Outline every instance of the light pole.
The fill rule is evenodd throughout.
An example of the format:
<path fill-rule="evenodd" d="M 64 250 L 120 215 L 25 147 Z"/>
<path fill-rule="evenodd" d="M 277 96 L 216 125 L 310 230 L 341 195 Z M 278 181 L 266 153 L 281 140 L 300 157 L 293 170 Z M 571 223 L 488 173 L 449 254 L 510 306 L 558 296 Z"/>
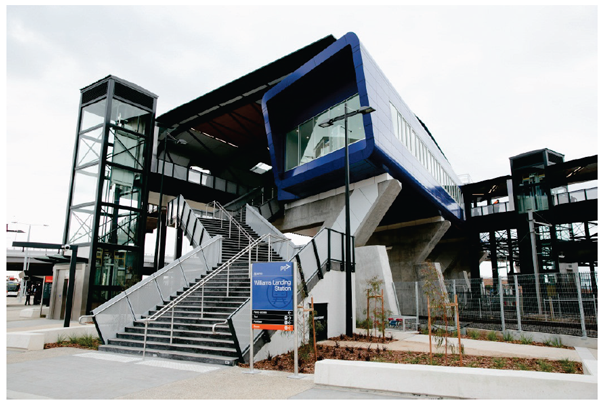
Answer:
<path fill-rule="evenodd" d="M 25 251 L 23 266 L 23 276 L 27 276 L 29 265 L 29 258 L 28 249 L 25 249 L 24 253 Z M 48 227 L 48 224 L 34 224 L 15 222 L 10 223 L 17 224 L 28 225 L 27 238 L 27 242 L 30 242 L 31 226 L 39 226 Z M 21 285 L 18 296 L 18 302 L 21 303 L 23 294 L 26 290 L 27 286 L 27 280 L 25 283 L 21 283 Z M 42 292 L 42 302 L 43 300 L 43 290 Z"/>
<path fill-rule="evenodd" d="M 169 141 L 173 141 L 176 144 L 180 144 L 184 145 L 188 143 L 183 139 L 177 139 L 171 135 L 170 131 L 167 131 L 163 139 L 165 147 L 164 149 L 162 167 L 160 181 L 160 190 L 158 212 L 158 217 L 156 238 L 154 260 L 154 268 L 157 272 L 159 268 L 159 247 L 160 241 L 163 235 L 162 234 L 161 226 L 162 212 L 163 188 L 164 173 L 164 169 L 166 164 L 167 152 L 167 148 Z M 157 162 L 159 161 L 157 153 Z"/>
<path fill-rule="evenodd" d="M 352 293 L 352 280 L 351 271 L 352 267 L 350 259 L 351 243 L 350 203 L 349 189 L 350 179 L 349 149 L 348 138 L 348 118 L 360 113 L 364 115 L 372 113 L 376 110 L 369 106 L 363 106 L 356 110 L 348 112 L 347 107 L 347 103 L 344 103 L 344 114 L 327 120 L 317 125 L 323 128 L 330 127 L 337 121 L 344 120 L 345 145 L 344 144 L 345 152 L 345 252 L 346 290 L 345 294 L 346 306 L 346 336 L 353 336 L 353 327 L 354 323 L 353 316 Z"/>

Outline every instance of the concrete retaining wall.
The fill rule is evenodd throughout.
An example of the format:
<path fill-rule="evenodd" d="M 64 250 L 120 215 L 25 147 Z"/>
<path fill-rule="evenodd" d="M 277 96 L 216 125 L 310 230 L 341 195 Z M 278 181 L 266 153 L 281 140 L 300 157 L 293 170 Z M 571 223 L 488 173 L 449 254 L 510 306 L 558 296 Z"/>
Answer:
<path fill-rule="evenodd" d="M 316 384 L 332 386 L 418 394 L 456 398 L 485 399 L 597 399 L 597 378 L 593 376 L 523 371 L 450 367 L 436 366 L 331 360 L 324 360 L 316 363 L 314 379 Z"/>
<path fill-rule="evenodd" d="M 96 338 L 98 337 L 97 331 L 94 325 L 87 325 L 85 326 L 78 326 L 66 328 L 60 327 L 62 328 L 43 329 L 29 332 L 21 331 L 7 333 L 7 348 L 14 348 L 30 350 L 44 350 L 44 344 L 57 342 L 59 338 L 79 337 L 89 335 Z"/>

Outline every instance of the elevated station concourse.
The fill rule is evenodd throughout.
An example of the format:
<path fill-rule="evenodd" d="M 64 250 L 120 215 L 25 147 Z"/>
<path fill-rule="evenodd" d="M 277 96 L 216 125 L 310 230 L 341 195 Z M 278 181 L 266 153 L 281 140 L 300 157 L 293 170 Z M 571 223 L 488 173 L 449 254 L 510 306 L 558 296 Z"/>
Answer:
<path fill-rule="evenodd" d="M 527 237 L 532 221 L 537 228 L 547 225 L 548 241 L 537 242 L 543 254 L 539 271 L 558 272 L 563 262 L 587 264 L 593 273 L 597 264 L 597 188 L 583 191 L 584 200 L 569 191 L 569 185 L 597 180 L 597 155 L 570 161 L 554 151 L 542 149 L 511 158 L 512 175 L 463 185 L 423 121 L 410 110 L 353 32 L 338 39 L 328 36 L 157 117 L 158 95 L 112 75 L 82 89 L 70 192 L 63 244 L 77 244 L 81 260 L 77 269 L 73 317 L 95 314 L 95 320 L 138 290 L 145 288 L 139 281 L 154 279 L 160 292 L 159 307 L 171 300 L 161 289 L 158 276 L 185 259 L 184 245 L 196 252 L 223 240 L 223 255 L 230 235 L 212 227 L 210 220 L 227 217 L 251 240 L 267 233 L 294 233 L 312 237 L 306 247 L 289 244 L 276 253 L 282 260 L 295 260 L 300 268 L 303 289 L 326 307 L 330 323 L 328 333 L 332 336 L 343 332 L 344 261 L 352 261 L 355 292 L 367 277 L 379 276 L 385 279 L 386 302 L 395 302 L 392 282 L 422 280 L 421 265 L 434 262 L 440 276 L 448 278 L 480 277 L 479 262 L 490 258 L 497 277 L 498 255 L 510 257 L 511 272 L 535 273 Z M 345 135 L 348 142 L 352 251 L 346 255 L 341 247 L 345 232 Z M 55 278 L 68 279 L 67 264 L 56 264 L 53 271 Z M 164 262 L 168 245 L 174 245 L 175 263 Z M 120 338 L 112 331 L 99 327 L 104 339 Z M 249 354 L 237 344 L 233 361 Z M 142 315 L 131 304 L 133 328 Z M 167 240 L 167 225 L 176 228 L 175 240 Z M 144 242 L 150 232 L 156 234 L 156 246 Z M 184 276 L 187 289 L 197 282 Z M 50 308 L 51 316 L 58 316 L 62 310 Z M 345 121 L 333 118 L 353 112 Z M 152 263 L 143 257 L 153 252 Z M 271 335 L 271 345 L 277 342 L 277 336 Z M 248 286 L 240 280 L 239 291 Z M 225 262 L 222 256 L 215 265 Z"/>

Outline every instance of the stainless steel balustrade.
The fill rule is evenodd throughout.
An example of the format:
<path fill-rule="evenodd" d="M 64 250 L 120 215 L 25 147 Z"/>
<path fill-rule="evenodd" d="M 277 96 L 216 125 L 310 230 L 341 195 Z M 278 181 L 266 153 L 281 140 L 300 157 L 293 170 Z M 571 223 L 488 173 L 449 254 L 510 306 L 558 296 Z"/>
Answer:
<path fill-rule="evenodd" d="M 592 188 L 562 193 L 553 195 L 554 206 L 559 205 L 589 200 L 596 200 L 598 196 L 598 191 L 597 187 Z"/>
<path fill-rule="evenodd" d="M 289 261 L 296 253 L 301 248 L 294 244 L 283 234 L 276 228 L 254 207 L 250 205 L 245 205 L 245 222 L 256 234 L 269 234 L 276 235 L 280 238 L 276 243 L 272 243 L 273 250 L 286 261 Z"/>
<path fill-rule="evenodd" d="M 223 221 L 228 221 L 229 226 L 228 233 L 229 238 L 231 238 L 232 223 L 238 230 L 238 247 L 240 247 L 241 239 L 242 235 L 247 238 L 249 242 L 253 242 L 253 237 L 235 220 L 228 210 L 223 207 L 217 200 L 207 204 L 206 214 L 208 215 L 208 209 L 212 204 L 213 208 L 212 215 L 213 218 L 221 220 L 221 229 Z M 223 215 L 225 215 L 225 219 L 223 219 Z"/>
<path fill-rule="evenodd" d="M 210 241 L 211 237 L 202 224 L 198 215 L 198 211 L 194 210 L 185 200 L 181 194 L 180 196 L 168 202 L 167 219 L 167 224 L 173 226 L 178 224 L 183 230 L 192 246 L 198 246 L 206 243 Z"/>
<path fill-rule="evenodd" d="M 229 274 L 231 265 L 248 254 L 248 270 L 250 270 L 252 255 L 252 251 L 255 247 L 258 253 L 258 247 L 269 238 L 269 245 L 272 235 L 266 234 L 253 241 L 247 246 L 226 262 L 221 265 L 214 271 L 179 296 L 154 314 L 146 319 L 142 320 L 145 325 L 143 351 L 143 355 L 145 358 L 148 323 L 155 321 L 166 314 L 171 311 L 170 345 L 172 344 L 174 320 L 174 312 L 176 307 L 183 301 L 193 293 L 201 289 L 204 297 L 204 288 L 208 282 L 227 269 L 226 292 L 226 296 L 229 296 Z M 204 318 L 203 303 L 201 300 L 201 311 L 200 318 Z M 213 330 L 214 333 L 214 325 Z"/>
<path fill-rule="evenodd" d="M 104 341 L 115 337 L 117 333 L 157 306 L 165 303 L 170 297 L 191 284 L 198 278 L 216 266 L 221 261 L 222 251 L 222 236 L 217 236 L 210 240 L 206 245 L 200 246 L 153 274 L 91 311 L 93 318 Z"/>
<path fill-rule="evenodd" d="M 230 181 L 183 166 L 179 165 L 159 159 L 153 158 L 151 166 L 151 171 L 158 174 L 162 174 L 162 167 L 164 163 L 164 175 L 169 177 L 204 186 L 232 194 L 238 195 L 242 195 L 248 192 L 248 188 Z"/>
<path fill-rule="evenodd" d="M 290 260 L 295 260 L 297 264 L 299 272 L 305 283 L 303 286 L 306 292 L 310 292 L 310 287 L 314 286 L 313 279 L 324 268 L 331 269 L 331 262 L 342 262 L 341 268 L 343 269 L 345 256 L 344 251 L 344 240 L 345 234 L 329 228 L 325 228 L 320 230 L 311 241 L 302 247 Z M 251 302 L 249 298 L 240 308 L 231 314 L 226 321 L 220 324 L 229 324 L 231 332 L 233 336 L 241 358 L 246 355 L 250 347 L 251 309 Z M 260 340 L 261 336 L 264 331 L 255 333 L 255 342 Z M 354 253 L 350 258 L 354 267 Z M 298 303 L 303 299 L 299 298 Z M 300 279 L 298 284 L 301 284 Z"/>
<path fill-rule="evenodd" d="M 471 216 L 473 217 L 478 216 L 482 216 L 491 214 L 508 212 L 514 210 L 509 208 L 509 202 L 502 202 L 484 206 L 479 206 L 471 209 Z"/>

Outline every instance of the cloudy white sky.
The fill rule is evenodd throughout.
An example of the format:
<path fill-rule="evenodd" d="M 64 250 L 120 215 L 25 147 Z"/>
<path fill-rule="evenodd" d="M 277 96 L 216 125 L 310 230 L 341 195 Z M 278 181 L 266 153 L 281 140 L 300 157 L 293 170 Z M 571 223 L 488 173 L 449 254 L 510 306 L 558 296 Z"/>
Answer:
<path fill-rule="evenodd" d="M 110 74 L 129 80 L 158 95 L 159 115 L 330 34 L 338 38 L 350 31 L 355 32 L 411 109 L 426 123 L 458 174 L 469 174 L 474 182 L 510 173 L 508 157 L 528 151 L 546 147 L 564 154 L 567 160 L 597 154 L 598 126 L 598 12 L 596 6 L 343 6 L 201 6 L 190 7 L 136 6 L 6 6 L 6 60 L 5 221 L 50 225 L 32 228 L 32 241 L 61 242 L 75 135 L 80 89 Z"/>

